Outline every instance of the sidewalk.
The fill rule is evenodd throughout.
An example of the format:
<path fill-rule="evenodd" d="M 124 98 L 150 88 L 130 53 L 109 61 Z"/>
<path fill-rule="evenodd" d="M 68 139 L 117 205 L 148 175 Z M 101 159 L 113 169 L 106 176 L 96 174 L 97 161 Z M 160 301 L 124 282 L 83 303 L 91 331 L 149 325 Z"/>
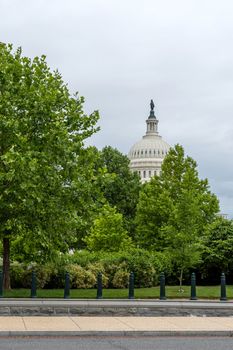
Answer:
<path fill-rule="evenodd" d="M 229 317 L 92 317 L 64 316 L 66 317 L 48 316 L 31 317 L 25 316 L 4 316 L 0 318 L 0 336 L 90 336 L 120 336 L 127 335 L 140 336 L 144 335 L 151 336 L 179 336 L 183 335 L 220 336 L 233 336 L 233 318 Z"/>

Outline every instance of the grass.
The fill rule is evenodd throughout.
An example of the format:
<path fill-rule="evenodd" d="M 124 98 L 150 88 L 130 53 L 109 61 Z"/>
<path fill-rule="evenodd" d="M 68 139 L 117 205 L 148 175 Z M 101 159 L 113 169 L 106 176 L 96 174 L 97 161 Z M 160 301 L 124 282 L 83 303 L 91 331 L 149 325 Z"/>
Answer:
<path fill-rule="evenodd" d="M 198 286 L 197 289 L 197 297 L 200 299 L 220 299 L 220 286 Z M 184 292 L 180 294 L 178 286 L 166 286 L 166 295 L 167 299 L 190 299 L 190 286 L 183 286 Z M 135 298 L 140 299 L 159 299 L 159 285 L 158 287 L 146 288 L 135 288 Z M 70 297 L 80 299 L 96 299 L 96 289 L 72 289 L 70 292 Z M 103 298 L 110 299 L 121 299 L 128 298 L 128 289 L 103 289 Z M 64 289 L 37 289 L 37 298 L 63 298 L 64 294 Z M 26 298 L 30 297 L 30 290 L 26 289 L 13 289 L 9 291 L 4 291 L 4 297 L 13 298 Z M 229 299 L 233 299 L 233 286 L 227 286 L 227 296 Z"/>

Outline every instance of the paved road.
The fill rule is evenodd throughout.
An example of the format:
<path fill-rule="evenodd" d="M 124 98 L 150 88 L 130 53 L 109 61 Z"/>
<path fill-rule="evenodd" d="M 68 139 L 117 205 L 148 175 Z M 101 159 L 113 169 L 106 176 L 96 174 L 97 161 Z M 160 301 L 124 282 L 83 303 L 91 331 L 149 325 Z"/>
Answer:
<path fill-rule="evenodd" d="M 233 349 L 233 339 L 229 337 L 79 337 L 47 338 L 43 337 L 7 338 L 0 337 L 0 350 L 78 350 L 140 350 L 144 349 L 149 350 L 223 350 Z"/>

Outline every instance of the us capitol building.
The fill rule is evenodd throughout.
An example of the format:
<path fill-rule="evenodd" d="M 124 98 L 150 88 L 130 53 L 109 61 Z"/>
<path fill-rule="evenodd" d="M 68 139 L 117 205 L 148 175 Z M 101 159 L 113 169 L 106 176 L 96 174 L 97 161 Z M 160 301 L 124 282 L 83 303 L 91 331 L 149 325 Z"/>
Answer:
<path fill-rule="evenodd" d="M 170 147 L 161 137 L 158 132 L 158 120 L 154 113 L 154 105 L 153 100 L 151 100 L 150 107 L 150 114 L 146 122 L 146 133 L 141 140 L 135 143 L 131 148 L 129 152 L 128 156 L 130 160 L 130 167 L 131 171 L 138 172 L 141 179 L 142 183 L 149 181 L 151 177 L 155 175 L 159 175 L 161 170 L 161 166 L 164 158 L 169 151 Z"/>

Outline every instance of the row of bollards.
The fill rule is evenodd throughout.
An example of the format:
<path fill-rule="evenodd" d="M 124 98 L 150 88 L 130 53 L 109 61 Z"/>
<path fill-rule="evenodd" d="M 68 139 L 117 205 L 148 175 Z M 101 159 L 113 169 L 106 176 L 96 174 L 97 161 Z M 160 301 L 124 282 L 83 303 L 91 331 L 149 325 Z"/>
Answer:
<path fill-rule="evenodd" d="M 196 278 L 195 273 L 191 273 L 191 281 L 190 300 L 197 300 L 196 287 Z M 226 281 L 225 274 L 222 272 L 221 278 L 220 300 L 224 301 L 227 300 L 226 291 Z M 98 273 L 97 278 L 97 292 L 96 299 L 103 299 L 103 294 L 102 273 Z M 165 274 L 162 272 L 160 275 L 160 300 L 166 300 L 165 281 Z M 134 274 L 132 271 L 129 276 L 129 284 L 128 299 L 134 299 Z M 67 272 L 65 273 L 65 277 L 64 298 L 66 299 L 70 297 L 70 280 L 69 273 Z M 35 272 L 32 272 L 31 295 L 32 299 L 36 297 L 36 276 Z M 0 291 L 1 293 L 2 288 L 1 286 Z"/>
<path fill-rule="evenodd" d="M 223 272 L 221 275 L 220 300 L 222 301 L 226 301 L 227 300 L 226 291 L 226 280 L 225 275 Z M 198 299 L 196 293 L 196 278 L 195 273 L 192 273 L 191 276 L 191 283 L 190 300 L 196 300 Z M 166 300 L 165 285 L 165 274 L 162 272 L 160 275 L 160 300 Z"/>
<path fill-rule="evenodd" d="M 31 298 L 36 298 L 37 296 L 36 276 L 36 272 L 34 271 L 33 270 L 31 277 Z M 70 296 L 70 276 L 68 272 L 66 272 L 65 275 L 64 297 L 64 299 L 68 299 Z M 98 299 L 102 299 L 103 295 L 102 291 L 103 287 L 102 282 L 102 273 L 98 273 L 97 278 L 97 294 L 96 298 Z M 134 299 L 134 274 L 132 271 L 129 276 L 129 291 L 128 298 L 130 299 Z M 0 298 L 4 297 L 3 296 L 3 275 L 1 270 L 0 272 Z"/>
<path fill-rule="evenodd" d="M 226 290 L 226 280 L 225 275 L 223 272 L 221 275 L 220 298 L 221 301 L 227 301 Z M 102 273 L 98 273 L 97 278 L 97 292 L 96 299 L 103 299 L 103 292 Z M 196 289 L 196 278 L 195 273 L 191 273 L 191 281 L 190 300 L 197 300 Z M 162 272 L 160 275 L 160 295 L 159 300 L 166 300 L 165 279 L 165 274 Z M 70 296 L 70 276 L 68 272 L 66 272 L 65 275 L 64 298 L 64 299 L 68 299 Z M 132 271 L 129 276 L 129 280 L 128 299 L 134 299 L 134 274 Z M 33 270 L 31 281 L 31 298 L 37 298 L 36 278 L 36 274 Z M 0 273 L 0 298 L 4 297 L 3 296 L 3 275 L 1 270 Z"/>

